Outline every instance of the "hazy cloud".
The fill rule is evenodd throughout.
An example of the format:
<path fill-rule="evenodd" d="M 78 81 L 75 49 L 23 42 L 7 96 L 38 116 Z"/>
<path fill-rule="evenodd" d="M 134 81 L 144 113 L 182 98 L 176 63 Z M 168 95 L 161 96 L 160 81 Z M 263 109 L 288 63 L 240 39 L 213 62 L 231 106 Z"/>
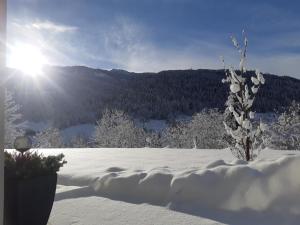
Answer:
<path fill-rule="evenodd" d="M 43 21 L 45 22 L 35 22 L 26 26 L 29 26 L 35 29 L 42 30 L 46 30 L 56 32 L 73 32 L 79 29 L 77 28 L 79 27 L 72 26 L 68 26 L 60 24 L 56 24 L 52 22 L 48 21 Z"/>
<path fill-rule="evenodd" d="M 141 25 L 127 18 L 118 18 L 112 26 L 104 33 L 105 39 L 105 51 L 112 62 L 122 68 L 131 71 L 141 72 L 150 71 L 155 72 L 168 69 L 182 69 L 204 67 L 215 67 L 218 62 L 218 57 L 211 56 L 211 60 L 207 55 L 204 57 L 194 51 L 189 51 L 196 48 L 189 45 L 171 49 L 154 44 L 149 37 L 151 35 L 147 29 Z"/>
<path fill-rule="evenodd" d="M 10 51 L 10 46 L 25 44 L 32 45 L 39 49 L 47 58 L 50 64 L 69 65 L 76 64 L 80 62 L 74 60 L 74 56 L 81 54 L 77 50 L 77 46 L 71 44 L 74 37 L 74 31 L 78 30 L 76 27 L 61 25 L 53 23 L 49 21 L 45 22 L 35 22 L 25 21 L 23 22 L 19 19 L 15 19 L 14 21 L 10 21 L 8 25 L 8 54 Z"/>

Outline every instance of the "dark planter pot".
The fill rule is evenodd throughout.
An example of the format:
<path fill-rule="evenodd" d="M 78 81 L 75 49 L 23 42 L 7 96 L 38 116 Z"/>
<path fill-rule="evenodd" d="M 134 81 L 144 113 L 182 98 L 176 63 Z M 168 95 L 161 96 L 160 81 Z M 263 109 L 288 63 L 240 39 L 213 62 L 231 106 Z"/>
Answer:
<path fill-rule="evenodd" d="M 53 174 L 55 175 L 43 176 L 31 179 L 22 180 L 14 179 L 5 179 L 5 194 L 4 201 L 5 206 L 4 213 L 4 225 L 47 225 L 48 220 L 50 215 L 54 200 L 55 196 L 57 180 L 57 174 Z"/>

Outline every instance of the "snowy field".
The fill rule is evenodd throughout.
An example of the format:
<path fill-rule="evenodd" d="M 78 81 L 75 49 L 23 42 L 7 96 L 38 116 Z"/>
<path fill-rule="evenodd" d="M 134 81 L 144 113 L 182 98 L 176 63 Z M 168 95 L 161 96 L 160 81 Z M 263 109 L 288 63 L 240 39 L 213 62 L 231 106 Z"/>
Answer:
<path fill-rule="evenodd" d="M 66 156 L 68 163 L 60 172 L 56 197 L 49 224 L 54 225 L 120 225 L 195 225 L 228 224 L 239 225 L 268 224 L 272 225 L 299 224 L 300 218 L 300 155 L 294 151 L 277 151 L 267 150 L 262 153 L 257 161 L 250 163 L 234 159 L 228 150 L 146 149 L 65 149 L 43 150 L 43 154 L 56 154 L 63 152 Z"/>

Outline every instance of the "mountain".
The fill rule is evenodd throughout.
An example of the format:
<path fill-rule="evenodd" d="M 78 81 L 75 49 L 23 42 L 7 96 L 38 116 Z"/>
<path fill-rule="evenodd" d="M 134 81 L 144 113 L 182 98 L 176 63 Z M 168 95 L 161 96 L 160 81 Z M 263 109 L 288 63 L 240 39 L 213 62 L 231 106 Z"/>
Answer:
<path fill-rule="evenodd" d="M 179 115 L 191 115 L 205 108 L 218 108 L 222 110 L 228 94 L 228 86 L 220 81 L 225 77 L 223 70 L 173 70 L 156 73 L 134 73 L 122 70 L 106 70 L 96 69 L 80 66 L 72 67 L 45 67 L 45 75 L 37 77 L 27 76 L 11 69 L 7 83 L 7 87 L 13 92 L 17 102 L 21 105 L 21 110 L 25 119 L 32 121 L 52 121 L 54 126 L 65 127 L 82 123 L 93 123 L 101 116 L 101 112 L 106 108 L 113 108 L 123 110 L 135 117 L 142 119 L 169 119 Z M 300 101 L 300 80 L 290 77 L 265 74 L 266 83 L 259 92 L 254 107 L 257 112 L 273 112 L 289 105 L 292 100 Z M 248 77 L 254 73 L 250 71 Z"/>

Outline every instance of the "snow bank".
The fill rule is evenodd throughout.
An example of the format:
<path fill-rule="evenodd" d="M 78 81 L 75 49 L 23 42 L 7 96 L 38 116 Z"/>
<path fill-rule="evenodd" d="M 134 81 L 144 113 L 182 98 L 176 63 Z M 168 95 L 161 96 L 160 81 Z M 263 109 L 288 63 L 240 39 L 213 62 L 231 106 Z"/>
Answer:
<path fill-rule="evenodd" d="M 216 163 L 214 168 L 210 164 L 208 169 L 204 169 L 177 175 L 156 171 L 152 171 L 128 174 L 122 174 L 122 172 L 112 172 L 103 177 L 97 179 L 91 185 L 96 194 L 109 197 L 115 199 L 123 199 L 129 201 L 144 202 L 165 205 L 169 203 L 176 204 L 195 205 L 207 208 L 212 208 L 236 211 L 247 209 L 258 211 L 270 211 L 286 212 L 290 214 L 300 214 L 300 178 L 298 174 L 300 170 L 300 157 L 285 157 L 272 162 L 260 162 L 247 165 Z"/>
<path fill-rule="evenodd" d="M 175 209 L 182 205 L 193 208 L 206 208 L 236 212 L 246 210 L 250 210 L 262 212 L 277 212 L 283 214 L 300 215 L 300 178 L 298 174 L 300 170 L 300 156 L 295 154 L 277 157 L 270 151 L 268 155 L 272 160 L 263 159 L 250 163 L 239 160 L 230 160 L 230 154 L 217 150 L 201 150 L 197 151 L 187 150 L 186 154 L 179 155 L 177 149 L 173 154 L 171 150 L 151 150 L 147 149 L 123 150 L 81 150 L 74 159 L 69 152 L 65 151 L 69 163 L 61 172 L 59 178 L 59 184 L 65 185 L 84 186 L 80 191 L 69 192 L 65 198 L 75 198 L 83 196 L 100 196 L 135 203 L 148 203 L 166 206 Z M 193 159 L 201 153 L 203 158 L 210 159 L 224 156 L 225 160 L 219 159 L 205 164 L 199 159 L 198 167 Z M 177 157 L 176 161 L 168 162 L 163 156 L 169 156 L 173 161 L 172 154 Z M 101 159 L 112 159 L 102 163 L 111 167 L 96 166 L 102 164 Z M 139 169 L 132 165 L 138 158 L 140 164 Z M 144 162 L 138 155 L 144 155 Z M 64 199 L 64 192 L 58 197 Z M 167 166 L 161 166 L 164 161 Z M 164 158 L 159 161 L 159 156 Z M 289 152 L 282 151 L 281 154 Z M 187 164 L 189 158 L 191 163 Z"/>

